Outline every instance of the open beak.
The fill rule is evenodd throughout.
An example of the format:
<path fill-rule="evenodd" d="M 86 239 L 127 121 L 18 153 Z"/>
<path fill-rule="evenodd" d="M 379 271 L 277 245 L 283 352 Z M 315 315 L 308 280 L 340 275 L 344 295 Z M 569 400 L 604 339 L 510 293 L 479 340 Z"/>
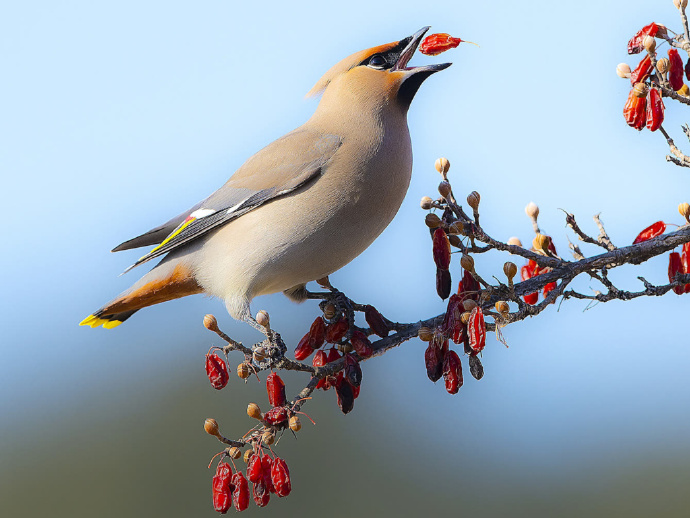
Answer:
<path fill-rule="evenodd" d="M 445 69 L 449 67 L 451 63 L 434 64 L 418 67 L 406 67 L 419 45 L 423 37 L 430 28 L 431 27 L 427 26 L 422 28 L 413 35 L 401 40 L 400 44 L 404 44 L 405 46 L 399 56 L 397 61 L 390 71 L 410 71 L 414 73 L 419 72 L 426 71 L 428 75 Z"/>

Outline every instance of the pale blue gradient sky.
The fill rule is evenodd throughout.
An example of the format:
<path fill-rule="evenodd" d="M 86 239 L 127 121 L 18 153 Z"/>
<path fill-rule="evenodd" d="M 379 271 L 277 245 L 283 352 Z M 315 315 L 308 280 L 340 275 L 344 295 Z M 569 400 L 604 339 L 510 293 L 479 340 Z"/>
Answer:
<path fill-rule="evenodd" d="M 195 369 L 214 338 L 199 325 L 203 313 L 214 312 L 231 335 L 247 342 L 258 336 L 228 318 L 221 302 L 198 296 L 145 310 L 114 331 L 77 328 L 77 323 L 136 279 L 140 271 L 117 277 L 139 252 L 109 253 L 113 246 L 168 219 L 214 191 L 253 152 L 308 119 L 317 103 L 302 97 L 332 64 L 354 51 L 408 36 L 424 25 L 477 42 L 438 57 L 415 56 L 412 64 L 452 61 L 455 65 L 424 83 L 409 112 L 415 162 L 412 184 L 399 214 L 377 243 L 331 279 L 357 301 L 373 303 L 394 320 L 411 321 L 437 314 L 445 307 L 435 294 L 430 242 L 417 200 L 434 193 L 438 180 L 432 162 L 443 154 L 452 161 L 451 178 L 456 193 L 481 192 L 482 224 L 497 239 L 517 235 L 529 243 L 531 226 L 522 209 L 531 200 L 541 206 L 540 224 L 565 254 L 567 233 L 560 207 L 576 214 L 584 230 L 596 232 L 590 217 L 600 211 L 615 244 L 629 244 L 640 229 L 659 219 L 678 223 L 677 203 L 690 200 L 688 172 L 665 163 L 666 147 L 661 135 L 631 131 L 621 117 L 629 86 L 614 74 L 616 63 L 627 60 L 626 41 L 635 30 L 653 20 L 681 28 L 671 0 L 595 2 L 350 2 L 334 7 L 322 2 L 281 3 L 235 2 L 23 2 L 5 6 L 0 21 L 0 165 L 3 181 L 0 197 L 5 219 L 1 264 L 4 276 L 0 307 L 0 434 L 19 438 L 12 425 L 19 416 L 80 415 L 94 387 L 107 384 L 111 391 L 137 382 L 155 361 L 163 372 L 174 365 Z M 685 330 L 690 299 L 668 295 L 658 300 L 607 304 L 583 313 L 585 303 L 571 302 L 504 330 L 510 349 L 491 341 L 483 358 L 487 377 L 480 383 L 469 380 L 456 398 L 426 380 L 419 341 L 364 366 L 373 389 L 362 393 L 375 400 L 407 429 L 422 432 L 432 427 L 471 433 L 493 462 L 524 464 L 553 477 L 565 465 L 597 469 L 605 454 L 617 459 L 660 450 L 687 456 L 690 353 Z M 296 306 L 277 295 L 256 299 L 253 309 L 266 308 L 286 339 L 297 341 L 315 315 L 315 305 Z M 660 283 L 667 277 L 664 258 L 611 275 L 622 288 L 637 288 L 636 274 Z M 678 105 L 669 103 L 666 127 L 683 143 L 679 125 L 689 120 Z M 505 255 L 477 257 L 478 269 L 486 278 L 499 271 Z"/>

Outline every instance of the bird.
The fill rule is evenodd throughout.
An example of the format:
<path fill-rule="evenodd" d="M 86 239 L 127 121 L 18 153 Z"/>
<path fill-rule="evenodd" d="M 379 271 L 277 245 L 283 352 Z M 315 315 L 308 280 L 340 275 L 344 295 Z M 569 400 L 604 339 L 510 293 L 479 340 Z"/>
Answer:
<path fill-rule="evenodd" d="M 223 186 L 201 202 L 167 222 L 113 248 L 113 252 L 148 246 L 155 247 L 125 271 L 159 257 L 163 259 L 127 290 L 83 320 L 79 325 L 110 329 L 121 324 L 142 308 L 189 295 L 202 293 L 222 299 L 231 317 L 258 326 L 250 311 L 250 303 L 255 296 L 281 292 L 298 303 L 308 298 L 307 283 L 326 277 L 352 261 L 372 243 L 394 218 L 407 192 L 412 172 L 412 150 L 407 118 L 408 109 L 421 84 L 432 74 L 450 67 L 450 62 L 408 68 L 408 63 L 429 27 L 424 27 L 409 37 L 354 53 L 328 69 L 306 96 L 322 96 L 313 115 L 301 126 L 264 147 L 241 165 Z"/>

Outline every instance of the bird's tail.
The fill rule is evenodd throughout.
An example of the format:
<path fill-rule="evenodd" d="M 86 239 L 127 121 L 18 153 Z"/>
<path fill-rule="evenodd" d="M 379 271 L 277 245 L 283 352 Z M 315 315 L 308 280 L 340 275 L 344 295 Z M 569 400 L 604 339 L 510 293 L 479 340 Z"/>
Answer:
<path fill-rule="evenodd" d="M 202 288 L 196 281 L 190 268 L 181 263 L 162 263 L 147 274 L 128 290 L 83 320 L 79 325 L 94 327 L 102 326 L 107 329 L 116 327 L 126 320 L 139 309 L 170 300 L 202 292 Z"/>

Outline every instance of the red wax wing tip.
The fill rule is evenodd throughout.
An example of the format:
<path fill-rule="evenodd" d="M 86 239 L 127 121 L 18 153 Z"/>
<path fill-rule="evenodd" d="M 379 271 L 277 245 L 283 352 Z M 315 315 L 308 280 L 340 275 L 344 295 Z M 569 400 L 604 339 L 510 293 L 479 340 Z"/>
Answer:
<path fill-rule="evenodd" d="M 423 54 L 432 56 L 437 55 L 450 49 L 455 48 L 462 42 L 475 44 L 473 42 L 469 42 L 460 38 L 453 37 L 446 33 L 437 33 L 428 36 L 424 39 L 419 48 L 420 52 Z"/>

